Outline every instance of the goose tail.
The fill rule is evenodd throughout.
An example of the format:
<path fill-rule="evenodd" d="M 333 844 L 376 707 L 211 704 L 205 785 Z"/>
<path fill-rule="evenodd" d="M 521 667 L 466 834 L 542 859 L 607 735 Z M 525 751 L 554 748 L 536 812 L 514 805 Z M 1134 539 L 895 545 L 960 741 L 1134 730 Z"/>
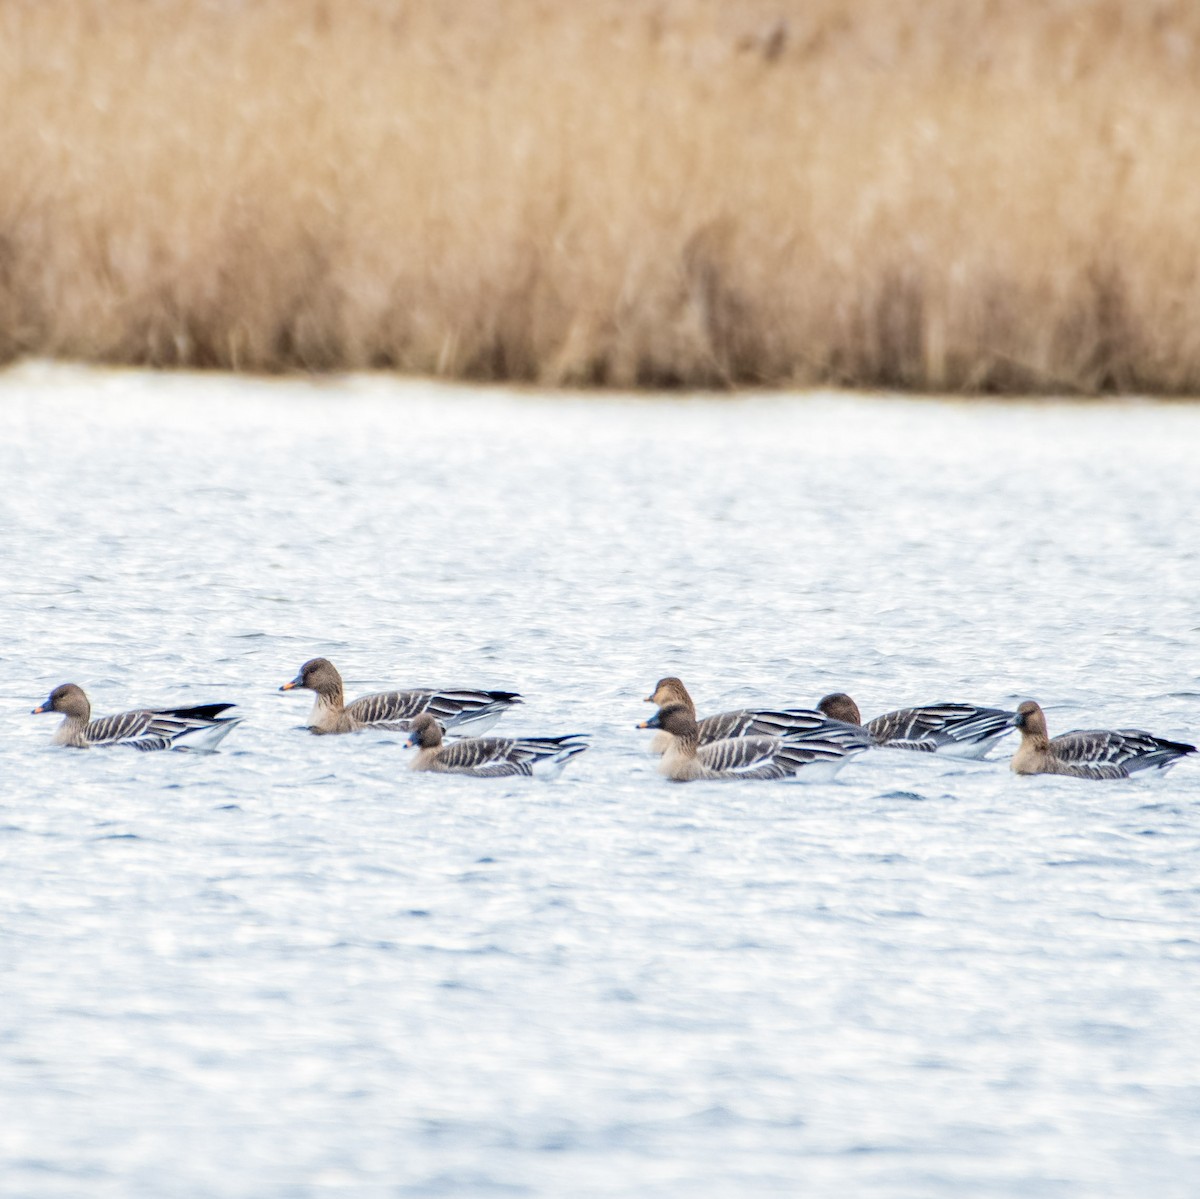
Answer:
<path fill-rule="evenodd" d="M 548 779 L 557 778 L 571 759 L 587 750 L 589 746 L 583 735 L 575 734 L 560 738 L 558 748 L 548 755 L 539 759 L 532 764 L 531 769 L 535 776 Z"/>
<path fill-rule="evenodd" d="M 171 747 L 180 751 L 200 753 L 214 753 L 222 741 L 242 721 L 241 717 L 217 719 L 184 732 L 172 740 Z"/>

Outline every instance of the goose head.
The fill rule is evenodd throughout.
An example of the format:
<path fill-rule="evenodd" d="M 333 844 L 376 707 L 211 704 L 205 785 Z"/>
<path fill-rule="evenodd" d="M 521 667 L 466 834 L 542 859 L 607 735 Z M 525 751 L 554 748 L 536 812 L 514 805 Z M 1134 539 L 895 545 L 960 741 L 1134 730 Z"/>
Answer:
<path fill-rule="evenodd" d="M 830 719 L 861 726 L 862 720 L 860 711 L 854 700 L 848 695 L 844 693 L 832 693 L 822 698 L 815 707 Z"/>
<path fill-rule="evenodd" d="M 653 703 L 661 708 L 671 704 L 682 704 L 690 707 L 694 710 L 694 704 L 682 681 L 676 676 L 667 676 L 660 679 L 656 684 L 651 694 L 647 696 L 645 702 Z"/>
<path fill-rule="evenodd" d="M 59 712 L 66 716 L 86 723 L 90 717 L 90 704 L 83 690 L 73 683 L 58 685 L 43 703 L 32 710 L 32 714 Z"/>
<path fill-rule="evenodd" d="M 280 686 L 280 692 L 298 688 L 311 690 L 321 695 L 340 696 L 343 686 L 340 674 L 329 660 L 322 658 L 315 658 L 304 663 L 296 677 Z"/>
<path fill-rule="evenodd" d="M 434 716 L 426 712 L 415 717 L 410 724 L 408 736 L 404 744 L 404 748 L 418 748 L 425 749 L 436 748 L 442 744 L 443 730 L 441 725 Z"/>
<path fill-rule="evenodd" d="M 1047 737 L 1048 733 L 1046 720 L 1043 711 L 1036 702 L 1030 700 L 1020 703 L 1012 723 L 1024 736 L 1037 737 Z"/>
<path fill-rule="evenodd" d="M 670 703 L 661 708 L 655 715 L 640 723 L 637 727 L 643 729 L 659 729 L 682 739 L 696 739 L 699 733 L 697 722 L 688 707 L 679 703 Z"/>

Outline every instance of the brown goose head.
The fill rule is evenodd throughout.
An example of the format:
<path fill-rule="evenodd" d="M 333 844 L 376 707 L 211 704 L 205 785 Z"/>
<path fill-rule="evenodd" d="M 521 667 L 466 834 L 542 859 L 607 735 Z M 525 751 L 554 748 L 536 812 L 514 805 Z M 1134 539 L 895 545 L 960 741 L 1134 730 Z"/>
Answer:
<path fill-rule="evenodd" d="M 340 699 L 343 689 L 342 677 L 330 661 L 323 658 L 315 658 L 304 663 L 295 679 L 282 685 L 279 690 L 284 691 L 299 688 L 311 690 L 322 696 Z"/>
<path fill-rule="evenodd" d="M 693 701 L 681 680 L 674 676 L 667 676 L 659 680 L 651 694 L 646 697 L 646 702 L 654 703 L 660 708 L 673 704 L 680 704 L 690 709 L 694 715 L 695 709 Z"/>
<path fill-rule="evenodd" d="M 85 723 L 90 719 L 90 704 L 83 690 L 73 683 L 59 685 L 54 689 L 44 703 L 32 710 L 33 714 L 52 712 L 60 712 L 69 718 L 79 720 Z"/>
<path fill-rule="evenodd" d="M 844 693 L 832 693 L 821 699 L 816 706 L 818 710 L 831 719 L 855 725 L 862 725 L 861 711 L 850 696 Z"/>
<path fill-rule="evenodd" d="M 686 705 L 679 703 L 669 703 L 660 709 L 654 716 L 636 726 L 643 729 L 660 729 L 684 741 L 696 741 L 700 733 L 693 713 Z"/>
<path fill-rule="evenodd" d="M 423 749 L 436 748 L 442 744 L 443 730 L 441 725 L 434 716 L 427 712 L 420 714 L 413 719 L 409 727 L 409 733 L 405 743 L 405 748 L 417 747 Z"/>
<path fill-rule="evenodd" d="M 1035 701 L 1024 701 L 1019 706 L 1013 722 L 1014 726 L 1019 729 L 1023 737 L 1048 739 L 1048 732 L 1046 720 L 1043 711 Z"/>

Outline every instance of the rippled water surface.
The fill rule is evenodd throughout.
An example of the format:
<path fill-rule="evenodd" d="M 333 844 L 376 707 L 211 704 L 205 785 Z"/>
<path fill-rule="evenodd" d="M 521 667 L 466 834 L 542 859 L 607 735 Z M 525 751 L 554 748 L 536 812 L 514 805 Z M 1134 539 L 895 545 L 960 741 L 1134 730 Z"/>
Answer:
<path fill-rule="evenodd" d="M 753 700 L 796 704 L 847 689 L 869 716 L 912 701 L 1041 699 L 1053 729 L 1131 724 L 1195 739 L 1200 727 L 1200 407 L 921 403 L 895 398 L 618 399 L 467 392 L 369 379 L 314 384 L 24 368 L 0 378 L 0 1107 L 0 1191 L 7 1196 L 750 1196 L 1196 1196 L 1200 1181 L 1200 763 L 1136 782 L 1018 779 L 998 760 L 956 764 L 879 751 L 826 785 L 666 783 L 645 754 L 643 697 L 660 674 L 681 674 L 706 712 Z M 594 746 L 555 783 L 411 775 L 398 735 L 314 738 L 301 729 L 311 698 L 275 690 L 317 653 L 340 665 L 350 692 L 428 683 L 516 688 L 527 701 L 501 728 L 593 733 Z M 57 682 L 83 684 L 99 714 L 141 704 L 235 701 L 246 719 L 216 756 L 52 749 L 53 718 L 28 715 Z"/>

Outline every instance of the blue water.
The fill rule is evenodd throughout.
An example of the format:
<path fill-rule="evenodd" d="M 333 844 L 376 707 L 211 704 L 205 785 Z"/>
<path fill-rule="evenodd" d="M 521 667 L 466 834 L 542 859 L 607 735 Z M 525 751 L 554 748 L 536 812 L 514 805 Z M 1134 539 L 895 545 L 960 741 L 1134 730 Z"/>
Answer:
<path fill-rule="evenodd" d="M 961 404 L 828 395 L 695 400 L 474 392 L 369 378 L 311 383 L 25 368 L 0 379 L 0 1194 L 25 1197 L 594 1196 L 1197 1196 L 1200 1186 L 1200 763 L 1186 761 L 1167 777 L 1106 783 L 1011 776 L 1004 759 L 963 764 L 881 752 L 850 765 L 834 785 L 666 783 L 645 753 L 643 697 L 661 674 L 680 673 L 706 713 L 752 700 L 797 704 L 846 689 L 869 716 L 914 701 L 1043 702 L 1052 730 L 1133 724 L 1194 740 L 1200 731 L 1200 407 L 1151 405 Z M 397 735 L 313 738 L 300 729 L 312 697 L 275 690 L 316 653 L 339 664 L 351 692 L 425 683 L 516 688 L 527 704 L 499 726 L 539 733 L 591 731 L 594 744 L 556 783 L 412 775 Z M 98 714 L 138 705 L 231 700 L 246 719 L 216 756 L 54 750 L 52 718 L 27 713 L 62 681 L 84 685 Z"/>

